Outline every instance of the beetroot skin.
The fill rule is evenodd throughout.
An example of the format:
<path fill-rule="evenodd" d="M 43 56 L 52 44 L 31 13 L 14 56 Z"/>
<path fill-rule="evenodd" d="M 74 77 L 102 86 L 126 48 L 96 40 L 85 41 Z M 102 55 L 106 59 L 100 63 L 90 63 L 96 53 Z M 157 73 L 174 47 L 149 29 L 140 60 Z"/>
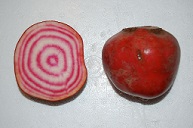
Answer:
<path fill-rule="evenodd" d="M 179 65 L 180 59 L 180 48 L 178 42 L 174 36 L 161 28 L 152 26 L 145 26 L 141 27 L 137 27 L 129 28 L 124 29 L 107 40 L 103 48 L 102 54 L 102 58 L 104 69 L 109 79 L 117 89 L 123 92 L 132 96 L 139 97 L 143 99 L 153 99 L 158 97 L 162 95 L 167 92 L 169 88 L 171 88 L 173 82 L 176 76 Z"/>

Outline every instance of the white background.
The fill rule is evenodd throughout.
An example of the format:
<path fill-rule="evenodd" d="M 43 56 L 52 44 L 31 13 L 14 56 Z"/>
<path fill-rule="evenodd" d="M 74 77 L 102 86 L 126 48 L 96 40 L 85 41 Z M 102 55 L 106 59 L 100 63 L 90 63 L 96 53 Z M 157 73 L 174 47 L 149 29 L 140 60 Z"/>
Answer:
<path fill-rule="evenodd" d="M 44 0 L 1 0 L 0 3 L 0 128 L 90 128 L 178 128 L 193 128 L 193 38 L 193 1 L 189 0 L 124 0 Z M 86 65 L 88 69 L 88 79 L 84 89 L 74 100 L 55 105 L 48 104 L 31 100 L 22 95 L 18 88 L 14 74 L 14 69 L 13 58 L 15 46 L 21 35 L 27 28 L 33 24 L 43 20 L 57 20 L 68 24 L 78 31 L 84 41 L 84 48 Z M 171 91 L 160 101 L 153 104 L 144 104 L 130 100 L 120 96 L 111 86 L 104 73 L 101 61 L 101 51 L 104 44 L 107 39 L 125 27 L 140 26 L 143 25 L 153 25 L 161 27 L 173 34 L 178 40 L 181 47 L 181 61 L 177 77 Z"/>

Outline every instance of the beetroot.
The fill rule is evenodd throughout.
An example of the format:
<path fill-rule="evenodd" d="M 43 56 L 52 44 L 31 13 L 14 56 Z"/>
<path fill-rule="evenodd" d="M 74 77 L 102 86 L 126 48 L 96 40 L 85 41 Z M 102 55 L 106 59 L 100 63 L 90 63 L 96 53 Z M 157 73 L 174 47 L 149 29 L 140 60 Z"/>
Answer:
<path fill-rule="evenodd" d="M 119 90 L 124 93 L 132 96 L 139 97 L 142 99 L 154 99 L 159 97 L 166 93 L 171 87 L 176 77 L 180 61 L 180 47 L 178 42 L 176 38 L 172 34 L 161 28 L 154 26 L 141 26 L 139 27 L 126 28 L 109 38 L 106 42 L 103 48 L 102 54 L 102 58 L 104 69 L 108 77 L 115 87 Z"/>
<path fill-rule="evenodd" d="M 87 71 L 84 60 L 83 47 L 83 42 L 81 37 L 73 28 L 66 24 L 60 22 L 54 21 L 45 21 L 34 24 L 25 31 L 21 37 L 18 42 L 15 50 L 14 61 L 14 67 L 15 71 L 16 79 L 21 90 L 27 94 L 33 97 L 40 99 L 51 101 L 56 101 L 60 100 L 65 99 L 75 94 L 84 86 L 87 76 Z"/>

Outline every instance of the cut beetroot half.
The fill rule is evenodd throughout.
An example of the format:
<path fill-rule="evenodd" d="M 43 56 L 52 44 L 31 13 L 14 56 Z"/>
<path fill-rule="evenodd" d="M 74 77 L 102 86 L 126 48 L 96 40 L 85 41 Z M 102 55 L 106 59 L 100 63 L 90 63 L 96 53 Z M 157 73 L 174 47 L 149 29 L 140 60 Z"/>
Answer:
<path fill-rule="evenodd" d="M 75 94 L 84 86 L 87 76 L 87 71 L 84 60 L 83 47 L 83 42 L 81 37 L 73 28 L 66 24 L 60 22 L 54 21 L 45 21 L 34 24 L 25 31 L 21 37 L 18 42 L 15 50 L 14 61 L 14 67 L 16 79 L 21 90 L 27 94 L 33 97 L 40 99 L 51 101 L 57 101 L 65 99 Z"/>

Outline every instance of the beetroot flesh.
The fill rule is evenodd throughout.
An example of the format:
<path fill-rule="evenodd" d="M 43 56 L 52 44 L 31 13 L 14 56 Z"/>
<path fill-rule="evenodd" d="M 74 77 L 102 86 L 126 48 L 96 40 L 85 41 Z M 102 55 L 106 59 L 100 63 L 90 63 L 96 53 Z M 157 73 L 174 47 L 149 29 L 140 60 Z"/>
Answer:
<path fill-rule="evenodd" d="M 54 21 L 44 21 L 35 24 L 28 28 L 23 34 L 19 40 L 16 47 L 14 57 L 15 76 L 19 86 L 22 91 L 31 96 L 40 99 L 51 101 L 56 101 L 60 100 L 65 99 L 75 94 L 84 86 L 87 76 L 87 71 L 84 60 L 83 47 L 83 42 L 81 37 L 73 28 L 66 24 L 60 22 Z"/>

